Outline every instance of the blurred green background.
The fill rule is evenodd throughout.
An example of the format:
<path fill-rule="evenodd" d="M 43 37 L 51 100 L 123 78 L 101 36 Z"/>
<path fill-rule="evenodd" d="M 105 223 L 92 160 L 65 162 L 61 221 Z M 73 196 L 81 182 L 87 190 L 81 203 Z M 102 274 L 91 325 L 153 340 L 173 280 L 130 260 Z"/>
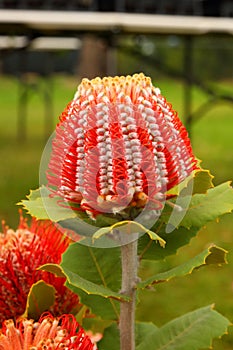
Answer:
<path fill-rule="evenodd" d="M 160 325 L 184 313 L 209 304 L 215 303 L 217 310 L 233 321 L 233 254 L 232 250 L 233 236 L 233 214 L 228 214 L 221 218 L 219 223 L 210 223 L 199 233 L 198 237 L 192 240 L 189 246 L 180 249 L 177 255 L 166 260 L 162 266 L 158 263 L 144 265 L 144 275 L 152 271 L 162 270 L 178 264 L 195 255 L 213 242 L 229 251 L 228 259 L 229 264 L 222 267 L 212 267 L 204 268 L 185 278 L 177 278 L 168 283 L 158 285 L 155 291 L 143 291 L 144 297 L 138 308 L 138 317 L 145 320 L 152 321 Z M 19 95 L 22 85 L 16 76 L 0 75 L 0 108 L 1 112 L 0 127 L 0 218 L 13 228 L 17 228 L 18 218 L 18 208 L 16 204 L 28 194 L 30 189 L 38 188 L 39 167 L 41 155 L 45 146 L 46 124 L 43 101 L 40 95 L 34 92 L 30 94 L 26 132 L 27 138 L 17 138 L 17 127 L 18 123 L 17 110 Z M 178 38 L 174 36 L 157 38 L 148 38 L 142 36 L 134 38 L 130 37 L 121 39 L 121 44 L 127 49 L 117 52 L 118 72 L 122 74 L 130 74 L 137 71 L 142 71 L 152 76 L 154 85 L 160 87 L 163 94 L 178 112 L 181 119 L 185 120 L 183 104 L 184 87 L 182 79 L 171 77 L 162 72 L 156 62 L 164 62 L 174 71 L 182 72 L 182 62 L 183 48 Z M 233 104 L 228 102 L 215 104 L 203 115 L 198 117 L 192 126 L 192 143 L 194 152 L 198 158 L 202 160 L 202 167 L 210 169 L 215 178 L 213 183 L 217 184 L 233 179 Z M 194 69 L 195 77 L 202 80 L 215 91 L 233 96 L 233 70 L 232 63 L 233 56 L 232 39 L 214 37 L 198 39 L 194 48 Z M 39 87 L 49 83 L 53 99 L 53 126 L 55 127 L 58 117 L 66 105 L 72 98 L 80 79 L 75 75 L 57 74 L 46 78 L 38 76 L 33 76 L 33 82 Z M 233 332 L 232 327 L 229 329 L 230 335 L 214 342 L 214 350 L 229 350 L 233 348 Z M 195 86 L 192 91 L 193 102 L 192 111 L 196 110 L 200 104 L 208 99 L 207 95 Z M 143 56 L 134 56 L 129 53 L 131 48 L 138 49 Z"/>

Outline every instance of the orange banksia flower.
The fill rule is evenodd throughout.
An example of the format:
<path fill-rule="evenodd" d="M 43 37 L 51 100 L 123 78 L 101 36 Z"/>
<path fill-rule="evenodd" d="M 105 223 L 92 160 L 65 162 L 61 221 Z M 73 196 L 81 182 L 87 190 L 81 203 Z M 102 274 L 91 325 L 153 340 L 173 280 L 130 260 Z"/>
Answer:
<path fill-rule="evenodd" d="M 53 143 L 53 149 L 47 174 L 48 186 L 58 195 L 71 205 L 72 209 L 85 211 L 93 217 L 99 213 L 106 212 L 115 214 L 127 207 L 143 208 L 148 202 L 155 203 L 155 209 L 161 199 L 167 191 L 185 179 L 196 167 L 196 161 L 193 154 L 187 132 L 172 107 L 161 94 L 160 90 L 152 85 L 151 79 L 140 73 L 132 76 L 120 77 L 96 78 L 92 80 L 83 79 L 73 99 L 61 116 Z"/>
<path fill-rule="evenodd" d="M 38 323 L 28 319 L 22 319 L 14 325 L 13 319 L 5 320 L 0 331 L 0 350 L 53 350 L 57 349 L 76 350 L 92 350 L 97 349 L 89 337 L 79 325 L 73 316 L 68 314 L 55 318 L 49 314 L 41 317 Z"/>
<path fill-rule="evenodd" d="M 53 285 L 56 291 L 56 300 L 54 305 L 50 311 L 55 315 L 63 313 L 70 313 L 74 307 L 78 306 L 79 301 L 77 295 L 64 286 L 65 279 L 56 276 L 51 273 L 42 271 L 36 269 L 40 266 L 46 263 L 60 263 L 62 254 L 66 249 L 70 242 L 68 238 L 63 235 L 61 231 L 57 229 L 53 223 L 48 220 L 44 221 L 39 221 L 32 219 L 31 225 L 28 226 L 25 219 L 21 215 L 20 223 L 18 229 L 14 231 L 5 227 L 3 233 L 0 233 L 0 322 L 9 318 L 16 318 L 21 315 L 25 311 L 27 296 L 31 286 L 42 278 L 47 283 Z"/>

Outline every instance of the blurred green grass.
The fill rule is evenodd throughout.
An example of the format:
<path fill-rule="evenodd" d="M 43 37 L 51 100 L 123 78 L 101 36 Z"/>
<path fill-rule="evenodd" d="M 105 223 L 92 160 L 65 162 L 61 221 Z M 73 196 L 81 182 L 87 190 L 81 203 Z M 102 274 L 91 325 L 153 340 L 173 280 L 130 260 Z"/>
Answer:
<path fill-rule="evenodd" d="M 225 266 L 204 268 L 190 276 L 175 279 L 168 283 L 157 285 L 155 292 L 149 291 L 141 292 L 145 297 L 138 307 L 138 318 L 153 321 L 158 325 L 193 309 L 215 303 L 217 310 L 233 321 L 233 255 L 232 251 L 233 235 L 233 214 L 229 214 L 220 219 L 219 223 L 208 224 L 191 243 L 188 247 L 180 249 L 177 255 L 166 260 L 162 266 L 157 264 L 144 265 L 144 274 L 181 263 L 199 252 L 213 242 L 229 251 L 229 264 Z M 40 160 L 45 144 L 45 130 L 43 106 L 43 101 L 40 96 L 32 93 L 28 108 L 27 139 L 20 142 L 17 138 L 17 112 L 18 94 L 21 87 L 16 79 L 0 75 L 0 106 L 1 110 L 0 131 L 0 220 L 4 219 L 9 226 L 16 229 L 18 221 L 18 208 L 16 204 L 28 194 L 30 189 L 34 189 L 39 186 L 39 168 Z M 215 184 L 233 179 L 233 110 L 231 104 L 218 104 L 195 122 L 192 128 L 192 143 L 196 156 L 203 161 L 202 166 L 210 169 L 215 178 Z M 57 75 L 52 78 L 54 109 L 54 127 L 61 112 L 73 96 L 78 82 L 75 78 Z M 172 103 L 174 109 L 179 111 L 179 116 L 184 120 L 183 109 L 183 87 L 182 82 L 160 78 L 154 84 L 160 87 L 167 100 Z M 229 350 L 233 348 L 233 331 L 231 326 L 229 335 L 220 340 L 214 341 L 214 350 Z M 195 110 L 208 96 L 194 88 L 193 93 L 193 109 Z M 232 81 L 225 81 L 216 85 L 216 89 L 221 89 L 233 94 Z M 39 86 L 44 83 L 38 79 Z"/>

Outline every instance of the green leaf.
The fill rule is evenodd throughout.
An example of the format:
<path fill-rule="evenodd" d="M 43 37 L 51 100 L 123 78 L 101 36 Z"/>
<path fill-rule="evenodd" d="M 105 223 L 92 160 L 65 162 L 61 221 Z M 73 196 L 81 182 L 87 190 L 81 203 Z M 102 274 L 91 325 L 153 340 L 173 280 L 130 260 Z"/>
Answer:
<path fill-rule="evenodd" d="M 76 211 L 77 217 L 73 218 L 69 218 L 64 220 L 60 220 L 59 223 L 62 227 L 67 228 L 76 232 L 76 230 L 79 235 L 83 235 L 85 237 L 92 237 L 94 233 L 98 230 L 99 227 L 104 227 L 112 225 L 119 221 L 118 220 L 118 219 L 109 214 L 99 214 L 96 216 L 96 220 L 92 220 L 85 212 L 80 211 Z"/>
<path fill-rule="evenodd" d="M 142 236 L 139 240 L 138 245 L 138 253 L 141 259 L 152 260 L 158 260 L 165 259 L 167 256 L 175 254 L 178 249 L 183 246 L 189 243 L 190 240 L 196 235 L 200 228 L 193 227 L 192 226 L 190 230 L 184 227 L 175 228 L 172 232 L 168 233 L 165 232 L 166 224 L 158 224 L 158 226 L 152 229 L 159 229 L 160 237 L 166 241 L 166 247 L 163 249 L 160 247 L 146 235 Z"/>
<path fill-rule="evenodd" d="M 161 221 L 167 224 L 166 230 L 169 234 L 174 228 L 174 227 L 178 227 L 186 214 L 190 205 L 190 202 L 195 194 L 206 194 L 209 189 L 213 188 L 213 184 L 212 181 L 213 177 L 208 170 L 199 169 L 192 174 L 189 178 L 185 180 L 185 184 L 177 186 L 182 188 L 176 194 L 177 196 L 166 201 L 164 209 L 161 214 L 160 221 Z"/>
<path fill-rule="evenodd" d="M 60 265 L 52 263 L 49 263 L 42 265 L 38 268 L 36 269 L 41 270 L 53 273 L 56 277 L 64 277 L 62 278 L 66 277 L 66 276 Z"/>
<path fill-rule="evenodd" d="M 27 212 L 27 213 L 36 218 L 44 220 L 45 219 L 49 219 L 47 212 L 44 207 L 40 192 L 40 189 L 36 189 L 38 190 L 30 190 L 30 191 L 29 195 L 25 196 L 28 198 L 17 203 L 17 205 L 21 205 Z"/>
<path fill-rule="evenodd" d="M 120 336 L 118 327 L 116 323 L 113 323 L 111 326 L 105 329 L 103 338 L 101 340 L 98 344 L 98 350 L 104 350 L 108 349 L 115 350 L 119 350 L 120 348 Z M 153 323 L 149 322 L 136 322 L 135 329 L 135 340 L 136 346 L 138 346 L 143 343 L 145 338 L 153 333 L 157 328 Z"/>
<path fill-rule="evenodd" d="M 97 248 L 93 248 L 76 243 L 70 245 L 63 255 L 61 265 L 62 270 L 67 277 L 67 286 L 78 294 L 81 300 L 81 302 L 91 308 L 93 312 L 103 317 L 110 319 L 117 319 L 119 316 L 119 303 L 115 300 L 128 300 L 128 297 L 119 293 L 121 286 L 121 261 L 119 248 L 111 248 L 105 249 Z"/>
<path fill-rule="evenodd" d="M 113 217 L 112 216 L 112 215 L 105 213 L 107 214 L 98 214 L 96 217 L 95 225 L 98 227 L 103 227 L 110 226 L 118 222 L 118 219 Z"/>
<path fill-rule="evenodd" d="M 180 183 L 177 185 L 173 187 L 168 191 L 167 190 L 167 195 L 170 196 L 179 196 L 179 195 L 188 185 L 194 181 L 195 173 L 196 172 L 192 172 L 191 174 Z"/>
<path fill-rule="evenodd" d="M 64 267 L 63 266 L 63 271 L 70 285 L 74 286 L 82 290 L 86 293 L 89 294 L 99 295 L 102 297 L 107 298 L 111 298 L 121 301 L 119 300 L 129 301 L 129 297 L 126 296 L 122 294 L 115 292 L 108 288 L 102 285 L 99 285 L 81 277 L 76 273 L 75 273 Z"/>
<path fill-rule="evenodd" d="M 195 173 L 194 179 L 193 182 L 193 189 L 192 193 L 194 194 L 199 193 L 206 193 L 207 190 L 214 187 L 213 183 L 212 181 L 214 177 L 211 174 L 209 170 L 205 170 L 201 169 L 196 172 Z"/>
<path fill-rule="evenodd" d="M 177 196 L 188 187 L 191 185 L 192 190 L 192 194 L 199 193 L 206 193 L 206 191 L 210 188 L 214 186 L 212 181 L 214 177 L 215 176 L 211 175 L 210 171 L 205 169 L 200 168 L 193 172 L 183 181 L 179 184 L 175 186 L 166 193 L 169 195 L 173 195 Z"/>
<path fill-rule="evenodd" d="M 137 346 L 135 350 L 196 350 L 210 347 L 213 339 L 222 335 L 227 332 L 227 328 L 231 323 L 224 317 L 213 309 L 213 306 L 208 306 L 189 313 L 169 322 L 162 327 L 156 330 L 151 334 L 144 338 L 144 342 Z"/>
<path fill-rule="evenodd" d="M 101 317 L 104 320 L 117 320 L 119 319 L 120 309 L 120 303 L 117 301 L 111 298 L 104 298 L 100 296 L 92 294 L 88 294 L 83 291 L 83 290 L 76 287 L 66 282 L 66 286 L 79 296 L 79 298 L 82 304 L 86 305 L 91 311 L 94 314 Z"/>
<path fill-rule="evenodd" d="M 94 316 L 96 317 L 91 317 L 83 318 L 82 321 L 82 325 L 85 330 L 91 330 L 95 335 L 95 333 L 99 333 L 103 334 L 105 330 L 106 329 L 114 322 L 110 320 L 104 320 L 100 317 Z"/>
<path fill-rule="evenodd" d="M 115 322 L 111 326 L 105 329 L 103 337 L 98 344 L 98 350 L 105 350 L 109 349 L 114 350 L 119 350 L 120 348 L 120 339 L 119 330 Z"/>
<path fill-rule="evenodd" d="M 179 225 L 189 228 L 193 226 L 201 228 L 207 223 L 216 219 L 220 216 L 226 213 L 230 213 L 233 209 L 233 190 L 229 182 L 227 182 L 215 187 L 208 190 L 206 194 L 196 194 L 192 197 L 189 208 L 187 211 L 185 216 Z"/>
<path fill-rule="evenodd" d="M 62 228 L 70 230 L 76 233 L 80 240 L 80 236 L 86 237 L 90 237 L 90 240 L 97 229 L 94 225 L 95 223 L 89 217 L 89 219 L 78 217 L 74 217 L 76 218 L 71 218 L 59 221 L 58 222 L 58 223 Z M 85 214 L 80 211 L 79 214 L 84 216 Z M 76 239 L 73 240 L 77 241 Z M 91 241 L 90 244 L 88 245 L 91 245 Z"/>
<path fill-rule="evenodd" d="M 79 284 L 82 284 L 82 288 L 78 288 L 76 283 L 73 284 L 69 279 L 69 273 L 67 274 L 60 265 L 54 264 L 45 264 L 38 269 L 45 271 L 50 272 L 54 274 L 58 277 L 63 277 L 67 278 L 66 286 L 71 289 L 74 293 L 78 294 L 80 299 L 82 303 L 88 306 L 92 309 L 93 313 L 100 315 L 104 318 L 109 319 L 115 319 L 119 313 L 119 309 L 115 302 L 111 300 L 107 300 L 103 298 L 102 293 L 106 294 L 106 290 L 98 289 L 99 286 L 91 283 L 89 285 L 89 281 L 86 281 L 77 276 L 75 277 L 80 278 Z M 85 287 L 90 289 L 95 292 L 95 295 L 85 292 Z M 97 295 L 100 293 L 101 297 Z M 118 293 L 116 297 L 119 297 Z M 109 293 L 112 294 L 112 291 Z M 122 295 L 119 296 L 122 297 Z"/>
<path fill-rule="evenodd" d="M 212 246 L 206 249 L 201 253 L 196 256 L 183 264 L 169 270 L 152 276 L 146 280 L 138 283 L 137 288 L 139 289 L 143 289 L 149 286 L 159 283 L 168 281 L 172 278 L 185 275 L 190 274 L 196 269 L 209 264 L 216 264 L 220 265 L 226 263 L 226 251 L 223 249 L 216 246 Z"/>
<path fill-rule="evenodd" d="M 108 235 L 114 234 L 114 231 L 117 230 L 121 233 L 118 234 L 123 234 L 127 235 L 138 234 L 147 233 L 151 240 L 158 241 L 162 247 L 164 247 L 166 243 L 163 239 L 154 232 L 146 228 L 142 225 L 134 221 L 121 221 L 109 227 L 106 227 L 102 228 L 95 232 L 94 236 L 93 234 L 93 239 L 97 239 L 105 235 L 110 234 Z"/>
<path fill-rule="evenodd" d="M 22 205 L 25 210 L 32 216 L 42 220 L 49 219 L 56 222 L 70 218 L 73 218 L 77 216 L 75 212 L 70 209 L 69 207 L 65 207 L 58 204 L 61 199 L 60 197 L 51 197 L 51 192 L 44 185 L 42 187 L 36 190 L 31 190 L 29 195 L 28 195 L 26 200 L 23 200 L 17 204 Z"/>
<path fill-rule="evenodd" d="M 136 346 L 140 346 L 144 343 L 144 339 L 153 334 L 158 328 L 156 325 L 151 322 L 136 322 L 135 332 L 136 336 L 135 342 L 136 344 Z"/>
<path fill-rule="evenodd" d="M 50 272 L 54 274 L 58 277 L 65 277 L 68 281 L 69 284 L 81 289 L 88 294 L 91 294 L 100 295 L 105 298 L 109 298 L 110 297 L 121 300 L 129 300 L 129 298 L 128 297 L 121 294 L 113 292 L 113 291 L 108 288 L 101 285 L 99 285 L 88 280 L 73 272 L 66 268 L 56 264 L 44 264 L 46 265 L 42 265 L 39 269 L 45 271 Z"/>
<path fill-rule="evenodd" d="M 80 307 L 77 313 L 75 313 L 75 317 L 77 321 L 81 326 L 83 325 L 83 321 L 88 310 L 87 306 L 84 305 Z"/>
<path fill-rule="evenodd" d="M 31 318 L 35 320 L 39 319 L 39 318 L 43 312 L 49 310 L 52 305 L 54 304 L 55 300 L 55 288 L 51 285 L 46 284 L 42 279 L 31 286 L 27 299 L 27 302 L 25 311 L 23 315 L 23 317 Z"/>

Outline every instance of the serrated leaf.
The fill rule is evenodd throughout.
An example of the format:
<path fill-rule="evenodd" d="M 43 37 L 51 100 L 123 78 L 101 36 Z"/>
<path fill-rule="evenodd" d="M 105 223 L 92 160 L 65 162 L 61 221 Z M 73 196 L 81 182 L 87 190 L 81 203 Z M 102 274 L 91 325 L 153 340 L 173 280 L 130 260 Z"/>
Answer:
<path fill-rule="evenodd" d="M 22 208 L 25 209 L 29 215 L 30 214 L 32 216 L 37 218 L 38 219 L 44 220 L 49 219 L 49 217 L 47 211 L 46 211 L 43 203 L 42 198 L 37 196 L 40 191 L 38 190 L 40 189 L 33 191 L 34 190 L 30 190 L 30 194 L 26 197 L 29 199 L 22 200 L 16 204 L 24 207 Z"/>
<path fill-rule="evenodd" d="M 92 283 L 83 279 L 79 276 L 75 276 L 72 272 L 65 273 L 67 272 L 59 265 L 55 264 L 46 264 L 39 267 L 39 269 L 45 271 L 50 272 L 54 274 L 58 277 L 63 277 L 67 278 L 66 286 L 71 289 L 74 293 L 78 294 L 80 299 L 85 305 L 89 305 L 96 314 L 99 314 L 99 306 L 103 304 L 110 304 L 112 310 L 114 307 L 112 302 L 101 300 L 104 298 L 109 298 L 111 297 L 115 299 L 122 299 L 129 300 L 123 296 L 119 293 L 115 293 L 105 288 L 105 289 L 98 285 Z M 102 317 L 112 318 L 112 312 L 108 316 L 106 312 L 109 309 L 105 307 L 103 310 L 103 314 L 100 310 L 101 315 L 105 315 Z M 117 307 L 115 316 L 118 315 L 118 309 Z M 92 304 L 95 304 L 96 302 L 97 307 L 94 306 L 94 310 Z M 77 280 L 79 281 L 77 284 Z"/>
<path fill-rule="evenodd" d="M 50 307 L 54 304 L 55 300 L 55 293 L 56 293 L 55 289 L 52 285 L 46 284 L 42 279 L 31 286 L 27 299 L 26 308 L 23 317 L 35 319 L 33 320 L 38 320 L 42 313 L 50 309 Z"/>
<path fill-rule="evenodd" d="M 188 185 L 189 183 L 194 181 L 195 171 L 194 171 L 186 178 L 180 183 L 177 185 L 173 187 L 166 193 L 168 197 L 173 196 L 179 196 L 180 192 L 185 189 Z"/>
<path fill-rule="evenodd" d="M 193 185 L 193 194 L 200 193 L 206 193 L 208 189 L 213 188 L 214 186 L 212 181 L 214 177 L 211 174 L 209 170 L 199 169 L 201 170 L 196 171 L 194 176 Z"/>
<path fill-rule="evenodd" d="M 48 263 L 43 265 L 42 265 L 38 268 L 36 269 L 49 272 L 53 273 L 56 277 L 61 277 L 63 278 L 67 276 L 64 273 L 64 272 L 59 264 Z"/>
<path fill-rule="evenodd" d="M 51 193 L 44 185 L 40 188 L 35 190 L 31 190 L 29 194 L 26 199 L 18 203 L 18 205 L 22 205 L 25 210 L 32 216 L 42 220 L 49 219 L 56 222 L 70 218 L 74 218 L 78 215 L 68 207 L 62 206 L 57 203 L 62 200 L 60 197 L 54 196 L 50 197 Z"/>
<path fill-rule="evenodd" d="M 104 350 L 108 349 L 115 350 L 119 350 L 120 348 L 120 339 L 119 330 L 115 322 L 111 326 L 105 329 L 103 337 L 98 344 L 98 350 Z"/>
<path fill-rule="evenodd" d="M 30 190 L 29 195 L 25 196 L 29 199 L 27 200 L 35 200 L 41 197 L 41 192 L 42 190 L 45 195 L 45 191 L 48 189 L 44 186 L 42 186 L 42 187 L 35 190 Z"/>
<path fill-rule="evenodd" d="M 88 280 L 75 273 L 64 267 L 63 266 L 63 271 L 66 277 L 69 284 L 70 285 L 74 286 L 84 291 L 85 293 L 90 294 L 98 295 L 105 298 L 111 298 L 121 301 L 119 300 L 129 301 L 129 297 L 125 295 L 115 292 L 108 288 L 102 285 L 99 285 Z"/>
<path fill-rule="evenodd" d="M 195 194 L 205 194 L 211 188 L 213 188 L 213 184 L 212 181 L 213 177 L 208 170 L 199 169 L 194 172 L 185 182 L 181 187 L 181 189 L 174 198 L 169 199 L 165 202 L 165 206 L 160 218 L 160 221 L 167 223 L 166 232 L 170 233 L 174 228 L 179 226 L 185 215 L 190 205 L 190 201 Z"/>
<path fill-rule="evenodd" d="M 213 187 L 214 186 L 212 181 L 214 177 L 210 172 L 210 171 L 206 169 L 202 169 L 200 166 L 200 168 L 194 171 L 183 181 L 179 184 L 175 186 L 172 188 L 167 192 L 168 196 L 171 195 L 179 196 L 180 193 L 184 190 L 191 185 L 193 194 L 198 193 L 205 193 L 208 189 Z"/>
<path fill-rule="evenodd" d="M 135 234 L 137 234 L 135 235 L 147 233 L 151 240 L 158 241 L 162 247 L 164 247 L 166 243 L 163 239 L 154 232 L 146 228 L 142 225 L 134 221 L 121 221 L 109 227 L 106 227 L 102 228 L 95 232 L 94 236 L 93 234 L 93 239 L 98 239 L 104 235 L 109 235 L 114 234 L 115 230 L 118 230 L 120 235 L 131 235 Z"/>
<path fill-rule="evenodd" d="M 100 317 L 94 316 L 96 317 L 91 317 L 83 318 L 82 321 L 83 328 L 86 330 L 90 330 L 94 333 L 92 334 L 99 333 L 103 334 L 105 329 L 106 329 L 114 322 L 110 320 L 104 320 Z"/>
<path fill-rule="evenodd" d="M 149 286 L 162 282 L 166 282 L 175 277 L 182 276 L 186 276 L 184 275 L 190 274 L 196 269 L 209 264 L 216 264 L 220 265 L 226 263 L 226 251 L 223 249 L 216 246 L 211 246 L 193 258 L 186 262 L 176 267 L 164 272 L 156 274 L 145 280 L 137 284 L 137 289 L 143 289 Z"/>
<path fill-rule="evenodd" d="M 128 300 L 128 297 L 123 295 L 118 292 L 121 287 L 121 261 L 119 248 L 111 248 L 105 249 L 97 248 L 93 248 L 76 243 L 69 246 L 62 258 L 61 267 L 68 280 L 67 286 L 71 289 L 79 294 L 82 303 L 90 307 L 93 313 L 97 313 L 101 316 L 116 319 L 119 315 L 119 303 L 115 300 Z"/>
<path fill-rule="evenodd" d="M 120 309 L 120 304 L 118 301 L 114 300 L 111 298 L 104 298 L 100 296 L 86 293 L 81 289 L 78 288 L 73 285 L 71 285 L 67 282 L 64 284 L 75 293 L 78 295 L 80 300 L 82 304 L 86 305 L 91 312 L 96 315 L 101 317 L 104 320 L 117 320 L 119 319 Z"/>
<path fill-rule="evenodd" d="M 62 228 L 70 230 L 78 234 L 79 238 L 81 236 L 86 237 L 90 237 L 90 240 L 97 229 L 94 225 L 93 227 L 93 222 L 89 217 L 89 223 L 86 219 L 82 219 L 75 217 L 77 218 L 71 218 L 59 221 L 58 222 L 58 223 Z M 80 215 L 83 212 L 79 212 Z"/>
<path fill-rule="evenodd" d="M 209 247 L 210 254 L 206 257 L 206 264 L 211 265 L 209 264 L 214 264 L 218 265 L 227 264 L 227 259 L 226 257 L 228 252 L 224 249 L 214 245 L 210 246 L 212 247 Z"/>
<path fill-rule="evenodd" d="M 151 322 L 136 322 L 135 331 L 136 336 L 135 339 L 136 346 L 139 346 L 144 343 L 144 339 L 153 334 L 153 332 L 157 330 L 158 328 L 156 325 Z"/>
<path fill-rule="evenodd" d="M 41 268 L 38 269 L 45 271 L 50 272 L 54 274 L 58 277 L 65 277 L 68 281 L 69 284 L 81 289 L 88 294 L 92 294 L 99 295 L 105 298 L 109 298 L 110 297 L 121 300 L 129 300 L 129 298 L 128 297 L 121 294 L 113 292 L 110 289 L 97 284 L 90 281 L 73 272 L 66 268 L 56 264 L 46 264 L 39 267 Z"/>
<path fill-rule="evenodd" d="M 165 233 L 166 224 L 158 224 L 157 228 L 160 233 L 160 237 L 166 241 L 166 245 L 164 249 L 162 249 L 153 241 L 146 235 L 141 237 L 138 242 L 138 253 L 141 259 L 152 260 L 160 260 L 164 259 L 168 256 L 175 254 L 178 249 L 183 246 L 189 243 L 191 239 L 195 236 L 200 229 L 192 226 L 190 230 L 184 227 L 180 227 L 176 229 L 169 233 Z M 156 227 L 153 228 L 156 230 Z"/>
<path fill-rule="evenodd" d="M 98 350 L 104 350 L 108 349 L 115 350 L 119 350 L 120 348 L 120 336 L 118 327 L 116 323 L 113 323 L 111 326 L 105 329 L 103 338 L 101 340 L 98 344 Z M 157 328 L 153 323 L 149 322 L 136 322 L 135 327 L 135 342 L 136 346 L 138 346 L 143 343 L 144 339 L 148 336 L 152 334 Z"/>
<path fill-rule="evenodd" d="M 233 190 L 229 182 L 227 182 L 215 187 L 208 190 L 206 194 L 196 194 L 192 197 L 189 208 L 187 211 L 185 216 L 179 225 L 189 228 L 193 226 L 201 228 L 207 223 L 216 219 L 220 216 L 226 213 L 230 213 L 233 209 Z"/>
<path fill-rule="evenodd" d="M 113 225 L 118 222 L 118 219 L 106 214 L 105 215 L 103 214 L 99 214 L 96 216 L 96 220 L 95 223 L 97 227 L 104 227 Z"/>
<path fill-rule="evenodd" d="M 207 306 L 184 315 L 169 322 L 162 327 L 156 330 L 145 338 L 143 343 L 136 347 L 136 350 L 197 350 L 210 347 L 213 339 L 221 336 L 227 332 L 227 328 L 230 324 L 229 320 L 224 317 L 213 309 L 213 306 Z"/>

